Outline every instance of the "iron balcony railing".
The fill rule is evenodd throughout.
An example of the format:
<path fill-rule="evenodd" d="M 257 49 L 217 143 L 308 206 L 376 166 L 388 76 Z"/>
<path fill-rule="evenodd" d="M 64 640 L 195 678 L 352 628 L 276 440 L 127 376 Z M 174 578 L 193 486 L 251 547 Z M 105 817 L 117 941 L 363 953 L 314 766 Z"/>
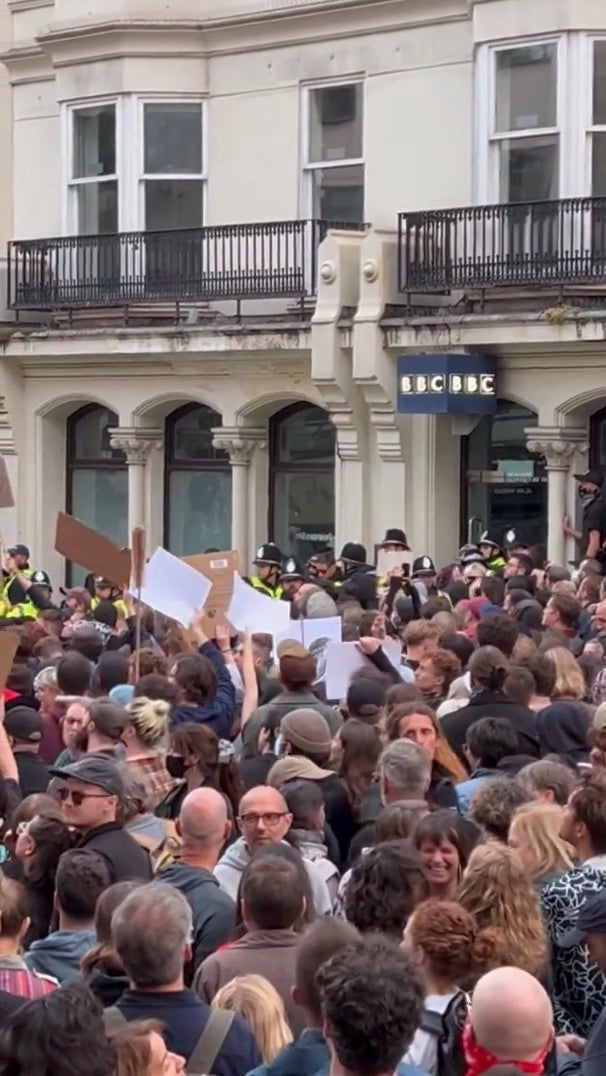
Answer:
<path fill-rule="evenodd" d="M 362 224 L 314 219 L 204 227 L 199 229 L 61 237 L 8 242 L 8 307 L 15 310 L 64 310 L 92 307 L 123 306 L 140 303 L 191 303 L 211 301 L 291 298 L 303 301 L 317 294 L 317 249 L 330 228 L 362 230 Z"/>
<path fill-rule="evenodd" d="M 598 284 L 606 285 L 606 198 L 575 198 L 554 201 L 502 204 L 398 214 L 399 254 L 398 274 L 400 291 L 410 293 L 447 293 L 452 291 L 509 287 L 550 288 L 569 285 Z"/>

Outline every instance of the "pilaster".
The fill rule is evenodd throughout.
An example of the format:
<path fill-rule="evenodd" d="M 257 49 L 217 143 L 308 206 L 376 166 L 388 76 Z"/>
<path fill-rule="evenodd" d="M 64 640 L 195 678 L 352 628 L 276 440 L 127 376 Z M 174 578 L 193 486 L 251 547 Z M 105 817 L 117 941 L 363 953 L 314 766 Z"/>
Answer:
<path fill-rule="evenodd" d="M 572 462 L 577 453 L 587 451 L 587 432 L 584 428 L 561 427 L 537 427 L 525 429 L 529 451 L 544 456 L 547 472 L 548 530 L 547 541 L 547 549 L 549 561 L 564 565 L 570 553 L 574 556 L 574 550 L 568 548 L 562 525 L 563 516 L 567 514 L 567 490 Z"/>
<path fill-rule="evenodd" d="M 250 527 L 253 510 L 251 492 L 250 469 L 256 450 L 264 450 L 267 446 L 267 434 L 265 429 L 253 427 L 231 427 L 221 426 L 213 429 L 213 446 L 228 453 L 232 469 L 232 546 L 239 554 L 242 568 L 246 570 L 250 540 Z"/>
<path fill-rule="evenodd" d="M 137 427 L 117 427 L 110 430 L 110 444 L 113 449 L 124 452 L 128 468 L 128 522 L 129 534 L 137 527 L 142 526 L 149 532 L 151 523 L 150 509 L 151 505 L 150 491 L 146 489 L 146 465 L 152 451 L 163 448 L 163 432 L 160 428 Z"/>

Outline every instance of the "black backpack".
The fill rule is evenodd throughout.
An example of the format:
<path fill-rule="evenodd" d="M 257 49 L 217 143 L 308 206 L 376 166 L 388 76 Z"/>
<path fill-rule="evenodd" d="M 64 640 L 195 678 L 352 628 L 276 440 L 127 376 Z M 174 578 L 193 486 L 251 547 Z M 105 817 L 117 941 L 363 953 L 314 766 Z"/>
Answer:
<path fill-rule="evenodd" d="M 470 998 L 465 992 L 461 991 L 453 997 L 444 1013 L 425 1009 L 421 1020 L 420 1029 L 434 1036 L 437 1041 L 437 1061 L 436 1076 L 465 1076 L 467 1068 L 464 1054 L 462 1038 L 463 1031 L 470 1007 Z"/>

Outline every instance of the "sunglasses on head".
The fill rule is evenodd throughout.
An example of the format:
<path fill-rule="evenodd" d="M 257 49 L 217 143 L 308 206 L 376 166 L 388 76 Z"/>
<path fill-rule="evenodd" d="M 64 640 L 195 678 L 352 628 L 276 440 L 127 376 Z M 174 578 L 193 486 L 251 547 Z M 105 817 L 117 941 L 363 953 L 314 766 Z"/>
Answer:
<path fill-rule="evenodd" d="M 109 798 L 110 794 L 105 792 L 103 793 L 89 793 L 78 790 L 73 790 L 65 787 L 59 790 L 59 797 L 62 802 L 64 802 L 70 799 L 74 806 L 81 806 L 86 799 L 93 798 Z"/>

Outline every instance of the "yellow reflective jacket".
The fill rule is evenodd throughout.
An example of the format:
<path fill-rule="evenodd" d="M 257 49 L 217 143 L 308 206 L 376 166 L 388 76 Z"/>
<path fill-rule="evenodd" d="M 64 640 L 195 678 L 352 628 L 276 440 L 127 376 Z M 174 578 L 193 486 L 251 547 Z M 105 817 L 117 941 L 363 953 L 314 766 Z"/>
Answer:
<path fill-rule="evenodd" d="M 256 589 L 272 599 L 281 599 L 284 592 L 282 587 L 280 585 L 273 587 L 269 584 L 264 582 L 257 576 L 248 577 L 248 583 L 255 589 Z"/>
<path fill-rule="evenodd" d="M 127 619 L 128 613 L 125 602 L 120 598 L 115 598 L 113 599 L 109 599 L 116 608 L 119 618 L 123 619 Z M 95 596 L 91 600 L 91 609 L 93 612 L 100 603 L 101 599 Z"/>

